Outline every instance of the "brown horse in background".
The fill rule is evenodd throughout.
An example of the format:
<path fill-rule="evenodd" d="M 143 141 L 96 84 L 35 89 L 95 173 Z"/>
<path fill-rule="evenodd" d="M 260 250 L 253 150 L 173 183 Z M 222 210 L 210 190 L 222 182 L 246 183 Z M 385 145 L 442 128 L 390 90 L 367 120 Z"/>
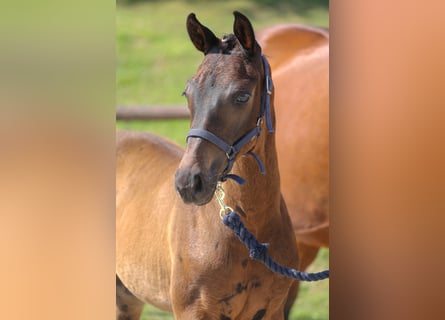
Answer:
<path fill-rule="evenodd" d="M 279 25 L 264 30 L 256 36 L 270 62 L 274 77 L 276 118 L 277 124 L 276 136 L 279 167 L 281 174 L 281 190 L 291 218 L 298 245 L 300 257 L 300 269 L 304 270 L 314 261 L 320 247 L 329 247 L 329 35 L 327 30 L 299 25 Z M 286 309 L 289 310 L 297 293 L 298 281 L 292 289 Z"/>
<path fill-rule="evenodd" d="M 117 200 L 116 227 L 117 319 L 139 319 L 144 303 L 149 303 L 164 310 L 173 312 L 176 319 L 254 320 L 269 319 L 283 319 L 285 306 L 293 280 L 273 273 L 262 264 L 249 258 L 249 251 L 221 221 L 218 204 L 211 201 L 218 183 L 226 174 L 233 154 L 225 152 L 208 140 L 189 135 L 186 151 L 162 138 L 143 133 L 125 132 L 117 136 L 116 184 Z M 188 83 L 185 91 L 191 116 L 191 128 L 212 133 L 232 146 L 249 132 L 258 129 L 258 133 L 246 142 L 239 153 L 235 153 L 232 172 L 246 179 L 244 186 L 230 180 L 223 183 L 226 193 L 225 202 L 239 213 L 245 225 L 259 241 L 269 243 L 269 254 L 281 265 L 297 268 L 299 263 L 295 236 L 280 190 L 280 180 L 274 134 L 267 131 L 267 123 L 261 116 L 261 107 L 266 86 L 266 75 L 261 51 L 248 18 L 235 11 L 234 34 L 219 39 L 191 13 L 187 19 L 187 29 L 194 46 L 205 55 L 196 73 Z M 247 155 L 249 151 L 255 153 L 264 164 L 267 173 L 262 174 L 254 157 Z M 275 123 L 273 93 L 270 93 L 270 120 Z"/>

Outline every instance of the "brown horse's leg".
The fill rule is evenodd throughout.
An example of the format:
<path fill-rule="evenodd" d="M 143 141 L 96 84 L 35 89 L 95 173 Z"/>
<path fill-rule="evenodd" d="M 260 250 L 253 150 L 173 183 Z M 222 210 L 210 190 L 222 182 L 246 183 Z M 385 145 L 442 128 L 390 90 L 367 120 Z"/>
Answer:
<path fill-rule="evenodd" d="M 117 275 L 116 276 L 116 320 L 137 320 L 139 319 L 143 309 L 144 303 L 138 299 L 126 288 Z"/>
<path fill-rule="evenodd" d="M 299 271 L 305 271 L 310 264 L 314 261 L 320 248 L 307 245 L 301 242 L 297 241 L 298 248 L 299 252 L 300 262 Z M 300 283 L 299 281 L 294 281 L 289 291 L 288 297 L 284 309 L 284 315 L 286 320 L 289 319 L 289 314 L 292 307 L 297 297 L 298 292 Z"/>

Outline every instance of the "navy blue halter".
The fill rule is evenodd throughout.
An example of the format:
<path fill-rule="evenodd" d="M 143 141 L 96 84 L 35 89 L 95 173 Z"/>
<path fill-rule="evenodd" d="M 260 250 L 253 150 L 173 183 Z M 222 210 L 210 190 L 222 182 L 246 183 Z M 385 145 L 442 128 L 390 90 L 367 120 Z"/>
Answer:
<path fill-rule="evenodd" d="M 229 144 L 209 131 L 204 129 L 194 128 L 190 129 L 187 135 L 186 140 L 191 137 L 198 137 L 206 140 L 212 143 L 225 152 L 228 159 L 228 164 L 221 178 L 221 182 L 229 178 L 233 179 L 242 185 L 245 181 L 240 177 L 233 174 L 229 174 L 233 166 L 234 162 L 236 156 L 245 145 L 255 137 L 259 136 L 261 132 L 261 123 L 264 116 L 266 117 L 266 125 L 269 133 L 274 131 L 271 118 L 270 103 L 270 95 L 272 94 L 273 84 L 270 74 L 270 67 L 264 55 L 262 55 L 262 59 L 264 68 L 265 82 L 265 90 L 263 93 L 261 101 L 260 114 L 257 121 L 256 127 L 248 132 L 232 145 Z M 265 174 L 265 168 L 259 157 L 254 152 L 250 151 L 246 153 L 250 155 L 256 160 L 262 174 Z"/>

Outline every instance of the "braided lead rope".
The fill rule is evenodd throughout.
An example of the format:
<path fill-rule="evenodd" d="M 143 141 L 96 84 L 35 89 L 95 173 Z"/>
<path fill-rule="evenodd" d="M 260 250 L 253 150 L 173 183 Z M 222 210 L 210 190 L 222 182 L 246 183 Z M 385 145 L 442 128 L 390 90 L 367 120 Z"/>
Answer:
<path fill-rule="evenodd" d="M 238 214 L 231 209 L 230 212 L 222 217 L 223 223 L 233 231 L 249 250 L 251 258 L 261 262 L 274 272 L 290 278 L 296 279 L 302 281 L 317 281 L 329 278 L 329 270 L 325 270 L 321 272 L 313 273 L 308 273 L 289 268 L 282 266 L 276 262 L 267 254 L 268 244 L 263 244 L 259 243 L 253 234 L 248 231 L 242 222 Z M 226 207 L 226 209 L 230 208 L 231 207 Z"/>

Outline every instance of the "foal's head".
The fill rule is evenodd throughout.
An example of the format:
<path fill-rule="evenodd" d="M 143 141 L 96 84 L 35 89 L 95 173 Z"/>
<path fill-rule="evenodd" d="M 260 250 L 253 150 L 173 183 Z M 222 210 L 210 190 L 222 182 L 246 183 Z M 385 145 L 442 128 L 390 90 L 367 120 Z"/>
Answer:
<path fill-rule="evenodd" d="M 264 87 L 264 74 L 260 48 L 255 39 L 253 29 L 248 19 L 239 12 L 234 12 L 234 34 L 219 39 L 206 27 L 199 22 L 193 13 L 187 17 L 187 29 L 191 40 L 195 47 L 206 55 L 194 76 L 188 81 L 184 93 L 187 99 L 191 117 L 191 129 L 200 129 L 211 133 L 230 145 L 234 144 L 248 132 L 256 127 L 260 111 L 261 98 Z M 189 134 L 186 150 L 176 174 L 175 185 L 177 191 L 185 202 L 200 205 L 206 204 L 212 199 L 217 183 L 228 172 L 230 154 L 228 155 L 219 147 L 207 139 Z M 253 144 L 248 143 L 244 148 L 252 148 Z"/>

